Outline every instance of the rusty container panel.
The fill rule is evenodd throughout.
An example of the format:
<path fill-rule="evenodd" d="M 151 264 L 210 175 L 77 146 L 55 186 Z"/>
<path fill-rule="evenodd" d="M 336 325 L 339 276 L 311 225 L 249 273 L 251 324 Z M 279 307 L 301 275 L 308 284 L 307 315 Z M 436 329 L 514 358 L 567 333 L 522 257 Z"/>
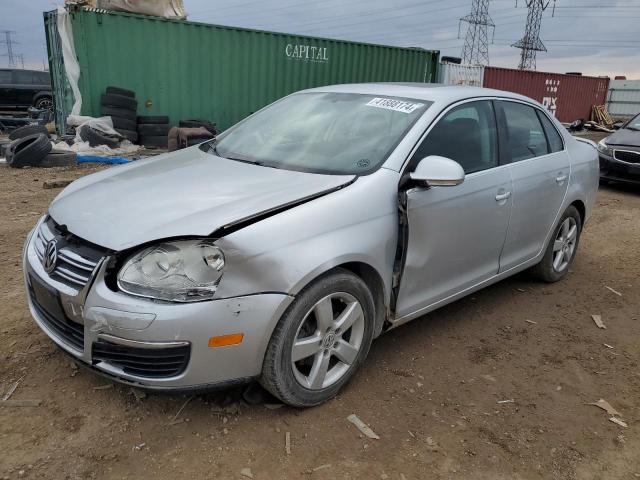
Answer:
<path fill-rule="evenodd" d="M 578 119 L 588 120 L 590 116 L 592 105 L 605 105 L 609 83 L 609 78 L 572 75 L 491 67 L 485 67 L 483 87 L 508 91 L 525 95 L 541 103 L 559 120 L 563 122 L 571 122 Z"/>

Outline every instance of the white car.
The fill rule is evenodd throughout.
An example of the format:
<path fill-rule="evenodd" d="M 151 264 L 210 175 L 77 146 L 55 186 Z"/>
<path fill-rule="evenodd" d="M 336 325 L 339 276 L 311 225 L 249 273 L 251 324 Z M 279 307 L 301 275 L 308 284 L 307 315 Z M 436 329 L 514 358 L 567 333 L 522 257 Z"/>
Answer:
<path fill-rule="evenodd" d="M 580 233 L 593 208 L 598 184 L 598 156 L 594 143 L 575 140 L 539 103 L 515 94 L 478 88 L 412 84 L 366 84 L 323 87 L 292 94 L 257 112 L 211 141 L 191 148 L 105 170 L 77 180 L 59 195 L 28 237 L 24 253 L 24 270 L 30 310 L 36 322 L 51 339 L 78 361 L 118 381 L 152 389 L 172 390 L 199 389 L 258 379 L 274 395 L 294 406 L 315 406 L 336 394 L 365 360 L 372 340 L 383 332 L 529 267 L 547 282 L 564 278 L 576 253 Z"/>

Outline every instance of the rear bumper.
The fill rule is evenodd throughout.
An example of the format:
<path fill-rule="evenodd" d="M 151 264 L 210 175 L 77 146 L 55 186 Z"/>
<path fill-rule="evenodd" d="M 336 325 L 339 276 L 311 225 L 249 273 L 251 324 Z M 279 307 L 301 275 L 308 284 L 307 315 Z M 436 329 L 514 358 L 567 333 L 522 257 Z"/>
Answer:
<path fill-rule="evenodd" d="M 204 389 L 241 383 L 260 375 L 265 351 L 273 329 L 294 297 L 278 293 L 260 294 L 188 304 L 176 304 L 153 301 L 110 290 L 105 283 L 102 269 L 97 273 L 84 299 L 77 299 L 62 292 L 44 270 L 29 238 L 24 251 L 24 278 L 30 312 L 36 323 L 61 349 L 86 366 L 117 381 L 150 389 L 179 391 Z M 233 333 L 244 333 L 241 344 L 212 348 L 208 346 L 208 338 Z M 42 302 L 43 290 L 51 293 L 50 301 Z"/>
<path fill-rule="evenodd" d="M 599 154 L 600 172 L 600 177 L 607 180 L 631 183 L 640 184 L 640 164 L 632 164 L 618 161 L 611 157 L 610 157 Z"/>

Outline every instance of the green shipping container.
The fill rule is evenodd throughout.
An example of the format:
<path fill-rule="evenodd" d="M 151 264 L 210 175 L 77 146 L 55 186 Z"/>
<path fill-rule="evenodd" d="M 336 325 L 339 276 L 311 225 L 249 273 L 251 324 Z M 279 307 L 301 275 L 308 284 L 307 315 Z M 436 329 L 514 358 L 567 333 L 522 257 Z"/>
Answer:
<path fill-rule="evenodd" d="M 190 22 L 116 12 L 108 12 L 82 7 L 69 7 L 76 53 L 80 67 L 79 87 L 82 98 L 82 115 L 100 116 L 100 97 L 107 86 L 117 86 L 135 91 L 140 115 L 169 115 L 173 126 L 181 119 L 200 118 L 217 122 L 220 129 L 225 129 L 260 108 L 294 91 L 323 85 L 360 82 L 435 82 L 439 52 L 415 48 L 402 48 Z M 66 79 L 56 21 L 56 11 L 44 13 L 44 17 L 58 126 L 62 125 L 73 104 L 73 96 Z"/>

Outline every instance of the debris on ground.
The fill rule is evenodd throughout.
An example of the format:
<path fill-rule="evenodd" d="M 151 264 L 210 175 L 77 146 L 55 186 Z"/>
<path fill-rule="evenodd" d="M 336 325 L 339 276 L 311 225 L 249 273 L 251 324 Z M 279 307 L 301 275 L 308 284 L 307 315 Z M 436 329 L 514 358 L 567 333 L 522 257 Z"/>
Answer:
<path fill-rule="evenodd" d="M 610 417 L 609 420 L 610 421 L 622 427 L 627 428 L 628 426 L 628 424 L 622 420 L 617 418 L 618 417 Z"/>
<path fill-rule="evenodd" d="M 532 324 L 536 324 L 536 326 L 538 322 L 532 320 L 526 319 L 525 318 L 525 322 Z"/>
<path fill-rule="evenodd" d="M 251 469 L 249 468 L 244 468 L 240 471 L 240 475 L 246 478 L 253 479 L 254 477 Z"/>
<path fill-rule="evenodd" d="M 113 388 L 113 384 L 104 384 L 106 385 L 102 385 L 93 387 L 93 390 L 104 390 Z"/>
<path fill-rule="evenodd" d="M 515 400 L 513 399 L 506 399 L 508 400 L 503 400 L 497 401 L 497 404 L 504 404 L 511 403 L 515 403 Z"/>
<path fill-rule="evenodd" d="M 130 391 L 136 399 L 139 402 L 146 397 L 146 393 L 143 391 L 132 387 Z"/>
<path fill-rule="evenodd" d="M 610 349 L 613 349 L 614 347 L 606 343 L 603 343 L 604 346 Z"/>
<path fill-rule="evenodd" d="M 497 380 L 494 376 L 487 374 L 483 375 L 481 375 L 481 379 L 482 378 L 490 382 L 495 383 L 497 382 Z"/>
<path fill-rule="evenodd" d="M 597 315 L 593 314 L 591 316 L 595 324 L 601 329 L 606 329 L 606 327 L 601 318 L 601 315 Z"/>
<path fill-rule="evenodd" d="M 347 417 L 348 421 L 356 426 L 360 432 L 369 438 L 374 439 L 380 439 L 380 437 L 367 425 L 358 417 L 354 414 L 352 414 Z"/>
<path fill-rule="evenodd" d="M 10 386 L 8 390 L 4 395 L 2 398 L 2 402 L 6 402 L 13 394 L 17 388 L 20 382 L 24 377 L 24 376 L 20 378 Z"/>
<path fill-rule="evenodd" d="M 605 288 L 617 295 L 622 297 L 623 296 L 622 293 L 621 293 L 610 287 L 605 285 Z"/>
<path fill-rule="evenodd" d="M 290 432 L 286 432 L 285 435 L 285 450 L 287 455 L 290 455 L 291 453 L 291 437 Z"/>
<path fill-rule="evenodd" d="M 193 395 L 192 397 L 187 398 L 180 408 L 174 416 L 168 423 L 167 425 L 172 425 L 183 422 L 181 420 L 179 421 L 177 420 L 180 415 L 189 402 L 193 399 Z"/>
<path fill-rule="evenodd" d="M 604 399 L 601 399 L 596 402 L 588 404 L 591 405 L 596 406 L 606 411 L 609 415 L 620 416 L 622 415 Z"/>
<path fill-rule="evenodd" d="M 318 466 L 310 470 L 313 472 L 316 472 L 321 470 L 326 469 L 331 467 L 331 464 L 325 464 Z"/>
<path fill-rule="evenodd" d="M 138 444 L 133 447 L 133 450 L 138 451 L 143 450 L 141 449 L 145 448 L 146 444 L 145 442 Z"/>
<path fill-rule="evenodd" d="M 33 399 L 15 400 L 7 399 L 0 402 L 0 407 L 37 407 L 42 404 L 42 400 L 37 399 Z"/>
<path fill-rule="evenodd" d="M 47 181 L 43 182 L 43 187 L 44 189 L 48 189 L 63 188 L 69 185 L 72 181 L 73 180 L 54 180 L 50 181 Z"/>

